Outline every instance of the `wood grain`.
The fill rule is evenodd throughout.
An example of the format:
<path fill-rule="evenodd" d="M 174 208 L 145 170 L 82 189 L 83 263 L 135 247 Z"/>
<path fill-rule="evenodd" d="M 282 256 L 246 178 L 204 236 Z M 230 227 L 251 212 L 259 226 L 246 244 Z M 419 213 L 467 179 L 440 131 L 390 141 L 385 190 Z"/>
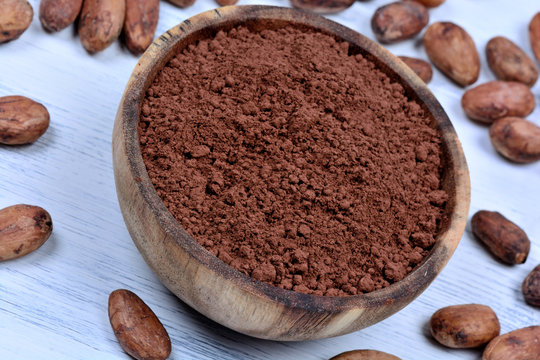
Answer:
<path fill-rule="evenodd" d="M 261 338 L 276 340 L 310 340 L 345 334 L 371 325 L 389 316 L 404 307 L 424 290 L 449 260 L 463 233 L 467 217 L 470 185 L 467 165 L 452 125 L 441 107 L 422 81 L 404 64 L 383 48 L 354 31 L 315 15 L 283 8 L 256 6 L 237 6 L 206 12 L 189 19 L 168 31 L 156 40 L 141 59 L 127 86 L 116 118 L 113 136 L 113 155 L 116 185 L 120 204 L 130 234 L 144 258 L 168 288 L 193 308 L 217 322 L 242 333 Z M 428 259 L 404 279 L 387 288 L 367 294 L 347 297 L 329 297 L 301 294 L 257 282 L 225 264 L 197 243 L 176 221 L 159 198 L 149 178 L 140 152 L 137 128 L 141 103 L 147 88 L 156 74 L 173 55 L 198 40 L 211 36 L 221 29 L 229 29 L 240 24 L 256 31 L 264 29 L 278 29 L 291 24 L 303 28 L 316 28 L 353 44 L 350 53 L 360 53 L 376 62 L 395 81 L 403 82 L 409 96 L 418 100 L 435 119 L 442 134 L 444 156 L 448 166 L 443 176 L 443 186 L 450 195 L 447 207 L 451 214 Z"/>
<path fill-rule="evenodd" d="M 497 210 L 519 224 L 531 238 L 531 251 L 526 263 L 512 268 L 502 265 L 488 253 L 467 229 L 451 261 L 427 290 L 407 307 L 378 324 L 351 334 L 329 339 L 304 342 L 272 342 L 245 336 L 223 327 L 192 310 L 164 287 L 144 261 L 130 238 L 118 206 L 112 168 L 111 139 L 113 122 L 123 90 L 138 60 L 117 42 L 97 55 L 89 56 L 74 35 L 73 26 L 53 35 L 45 33 L 36 16 L 29 28 L 18 40 L 0 46 L 0 96 L 21 94 L 41 101 L 51 113 L 51 127 L 41 138 L 31 145 L 16 147 L 0 146 L 0 207 L 21 203 L 37 204 L 51 212 L 55 228 L 50 238 L 40 249 L 22 258 L 4 262 L 0 268 L 0 359 L 68 360 L 127 359 L 117 342 L 107 319 L 107 297 L 113 289 L 127 288 L 141 296 L 161 320 L 170 334 L 173 348 L 171 359 L 268 360 L 322 360 L 349 350 L 367 348 L 391 353 L 403 359 L 478 360 L 479 351 L 446 349 L 433 341 L 426 326 L 430 316 L 440 307 L 464 303 L 481 303 L 491 306 L 500 318 L 501 334 L 538 323 L 538 311 L 525 303 L 520 290 L 522 281 L 540 261 L 540 217 L 538 213 L 540 173 L 540 164 L 516 165 L 502 159 L 491 146 L 487 128 L 467 119 L 459 104 L 463 92 L 436 69 L 430 87 L 448 114 L 460 138 L 470 169 L 472 192 L 471 214 L 480 209 Z M 527 0 L 509 2 L 504 0 L 480 1 L 454 0 L 430 11 L 431 22 L 451 20 L 464 25 L 480 46 L 496 35 L 506 35 L 532 57 L 526 23 L 540 8 L 536 2 Z M 357 2 L 347 10 L 331 17 L 335 20 L 372 38 L 369 19 L 383 0 Z M 162 0 L 157 36 L 186 18 L 216 7 L 214 0 L 199 0 L 192 6 L 182 10 Z M 424 49 L 409 41 L 388 47 L 395 54 L 425 58 Z M 479 84 L 495 79 L 486 66 L 480 75 Z M 479 22 L 478 18 L 496 18 L 503 14 L 505 22 Z M 528 120 L 539 124 L 538 106 Z M 282 0 L 264 0 L 268 5 L 286 5 Z M 39 0 L 29 0 L 36 10 L 39 6 Z M 242 0 L 240 4 L 261 3 L 254 0 Z M 532 91 L 538 94 L 540 85 L 536 84 Z"/>

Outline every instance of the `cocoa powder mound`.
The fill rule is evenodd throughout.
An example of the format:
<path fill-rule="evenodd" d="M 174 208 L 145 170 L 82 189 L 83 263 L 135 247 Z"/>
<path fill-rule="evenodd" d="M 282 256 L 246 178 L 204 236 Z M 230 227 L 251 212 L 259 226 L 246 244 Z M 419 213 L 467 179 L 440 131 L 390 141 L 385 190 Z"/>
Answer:
<path fill-rule="evenodd" d="M 428 253 L 445 219 L 446 192 L 441 189 L 443 161 L 440 136 L 433 119 L 416 101 L 408 98 L 402 85 L 394 82 L 372 62 L 360 55 L 349 55 L 349 44 L 319 32 L 289 27 L 274 31 L 252 32 L 242 26 L 188 47 L 166 64 L 149 87 L 141 108 L 139 131 L 143 158 L 157 192 L 175 218 L 205 248 L 226 263 L 254 279 L 282 288 L 310 294 L 341 296 L 370 292 L 400 280 L 420 263 Z"/>

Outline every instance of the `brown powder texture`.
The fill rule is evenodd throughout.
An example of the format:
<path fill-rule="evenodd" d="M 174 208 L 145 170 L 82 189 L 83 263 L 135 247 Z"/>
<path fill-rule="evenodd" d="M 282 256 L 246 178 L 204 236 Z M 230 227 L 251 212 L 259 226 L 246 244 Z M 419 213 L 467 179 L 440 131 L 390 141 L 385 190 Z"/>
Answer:
<path fill-rule="evenodd" d="M 400 280 L 421 262 L 432 246 L 445 218 L 446 192 L 441 189 L 442 155 L 440 135 L 432 118 L 415 101 L 408 98 L 402 85 L 395 82 L 362 55 L 349 55 L 349 44 L 322 33 L 289 27 L 274 31 L 253 32 L 241 26 L 192 45 L 170 60 L 153 81 L 142 104 L 139 129 L 143 159 L 157 192 L 176 219 L 205 248 L 226 263 L 254 279 L 282 288 L 310 294 L 341 296 L 370 292 Z"/>

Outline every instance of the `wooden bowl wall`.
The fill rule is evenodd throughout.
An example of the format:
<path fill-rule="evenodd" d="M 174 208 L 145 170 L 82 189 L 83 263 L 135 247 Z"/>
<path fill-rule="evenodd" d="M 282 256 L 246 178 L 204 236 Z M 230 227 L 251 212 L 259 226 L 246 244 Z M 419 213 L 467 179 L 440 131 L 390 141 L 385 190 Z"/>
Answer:
<path fill-rule="evenodd" d="M 201 313 L 227 327 L 255 337 L 278 340 L 301 340 L 325 338 L 353 332 L 378 322 L 400 310 L 414 299 L 431 283 L 453 254 L 463 233 L 467 219 L 470 193 L 469 177 L 466 162 L 457 136 L 447 116 L 435 98 L 422 81 L 403 63 L 382 47 L 352 30 L 319 16 L 292 9 L 262 6 L 232 6 L 209 11 L 188 19 L 160 36 L 142 56 L 129 81 L 119 107 L 114 127 L 113 142 L 114 169 L 118 198 L 127 227 L 142 256 L 166 286 L 182 300 Z M 171 58 L 187 45 L 216 34 L 219 30 L 232 28 L 241 24 L 253 30 L 277 29 L 289 24 L 305 28 L 316 29 L 351 43 L 351 53 L 361 53 L 375 62 L 392 78 L 402 83 L 410 97 L 416 99 L 428 112 L 432 113 L 442 134 L 445 161 L 447 166 L 443 178 L 443 185 L 450 195 L 448 205 L 449 221 L 439 235 L 430 255 L 404 279 L 386 288 L 366 294 L 344 297 L 328 297 L 303 294 L 285 290 L 255 281 L 224 263 L 201 246 L 186 232 L 170 213 L 157 194 L 149 177 L 141 155 L 138 138 L 138 123 L 141 104 L 147 89 L 158 72 Z"/>

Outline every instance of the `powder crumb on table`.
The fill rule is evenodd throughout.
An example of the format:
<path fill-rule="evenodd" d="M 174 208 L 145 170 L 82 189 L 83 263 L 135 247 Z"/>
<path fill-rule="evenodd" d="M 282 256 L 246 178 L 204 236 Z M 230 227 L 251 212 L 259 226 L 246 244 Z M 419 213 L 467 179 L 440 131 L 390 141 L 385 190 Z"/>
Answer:
<path fill-rule="evenodd" d="M 349 55 L 349 44 L 322 33 L 290 27 L 257 33 L 238 27 L 192 45 L 173 58 L 159 73 L 147 91 L 142 107 L 139 129 L 143 158 L 154 186 L 167 207 L 184 228 L 205 248 L 226 263 L 257 280 L 285 289 L 306 293 L 331 296 L 353 295 L 380 289 L 400 280 L 420 263 L 430 250 L 445 221 L 447 194 L 440 188 L 443 163 L 440 135 L 431 116 L 415 101 L 407 97 L 403 86 L 393 81 L 362 55 Z"/>

